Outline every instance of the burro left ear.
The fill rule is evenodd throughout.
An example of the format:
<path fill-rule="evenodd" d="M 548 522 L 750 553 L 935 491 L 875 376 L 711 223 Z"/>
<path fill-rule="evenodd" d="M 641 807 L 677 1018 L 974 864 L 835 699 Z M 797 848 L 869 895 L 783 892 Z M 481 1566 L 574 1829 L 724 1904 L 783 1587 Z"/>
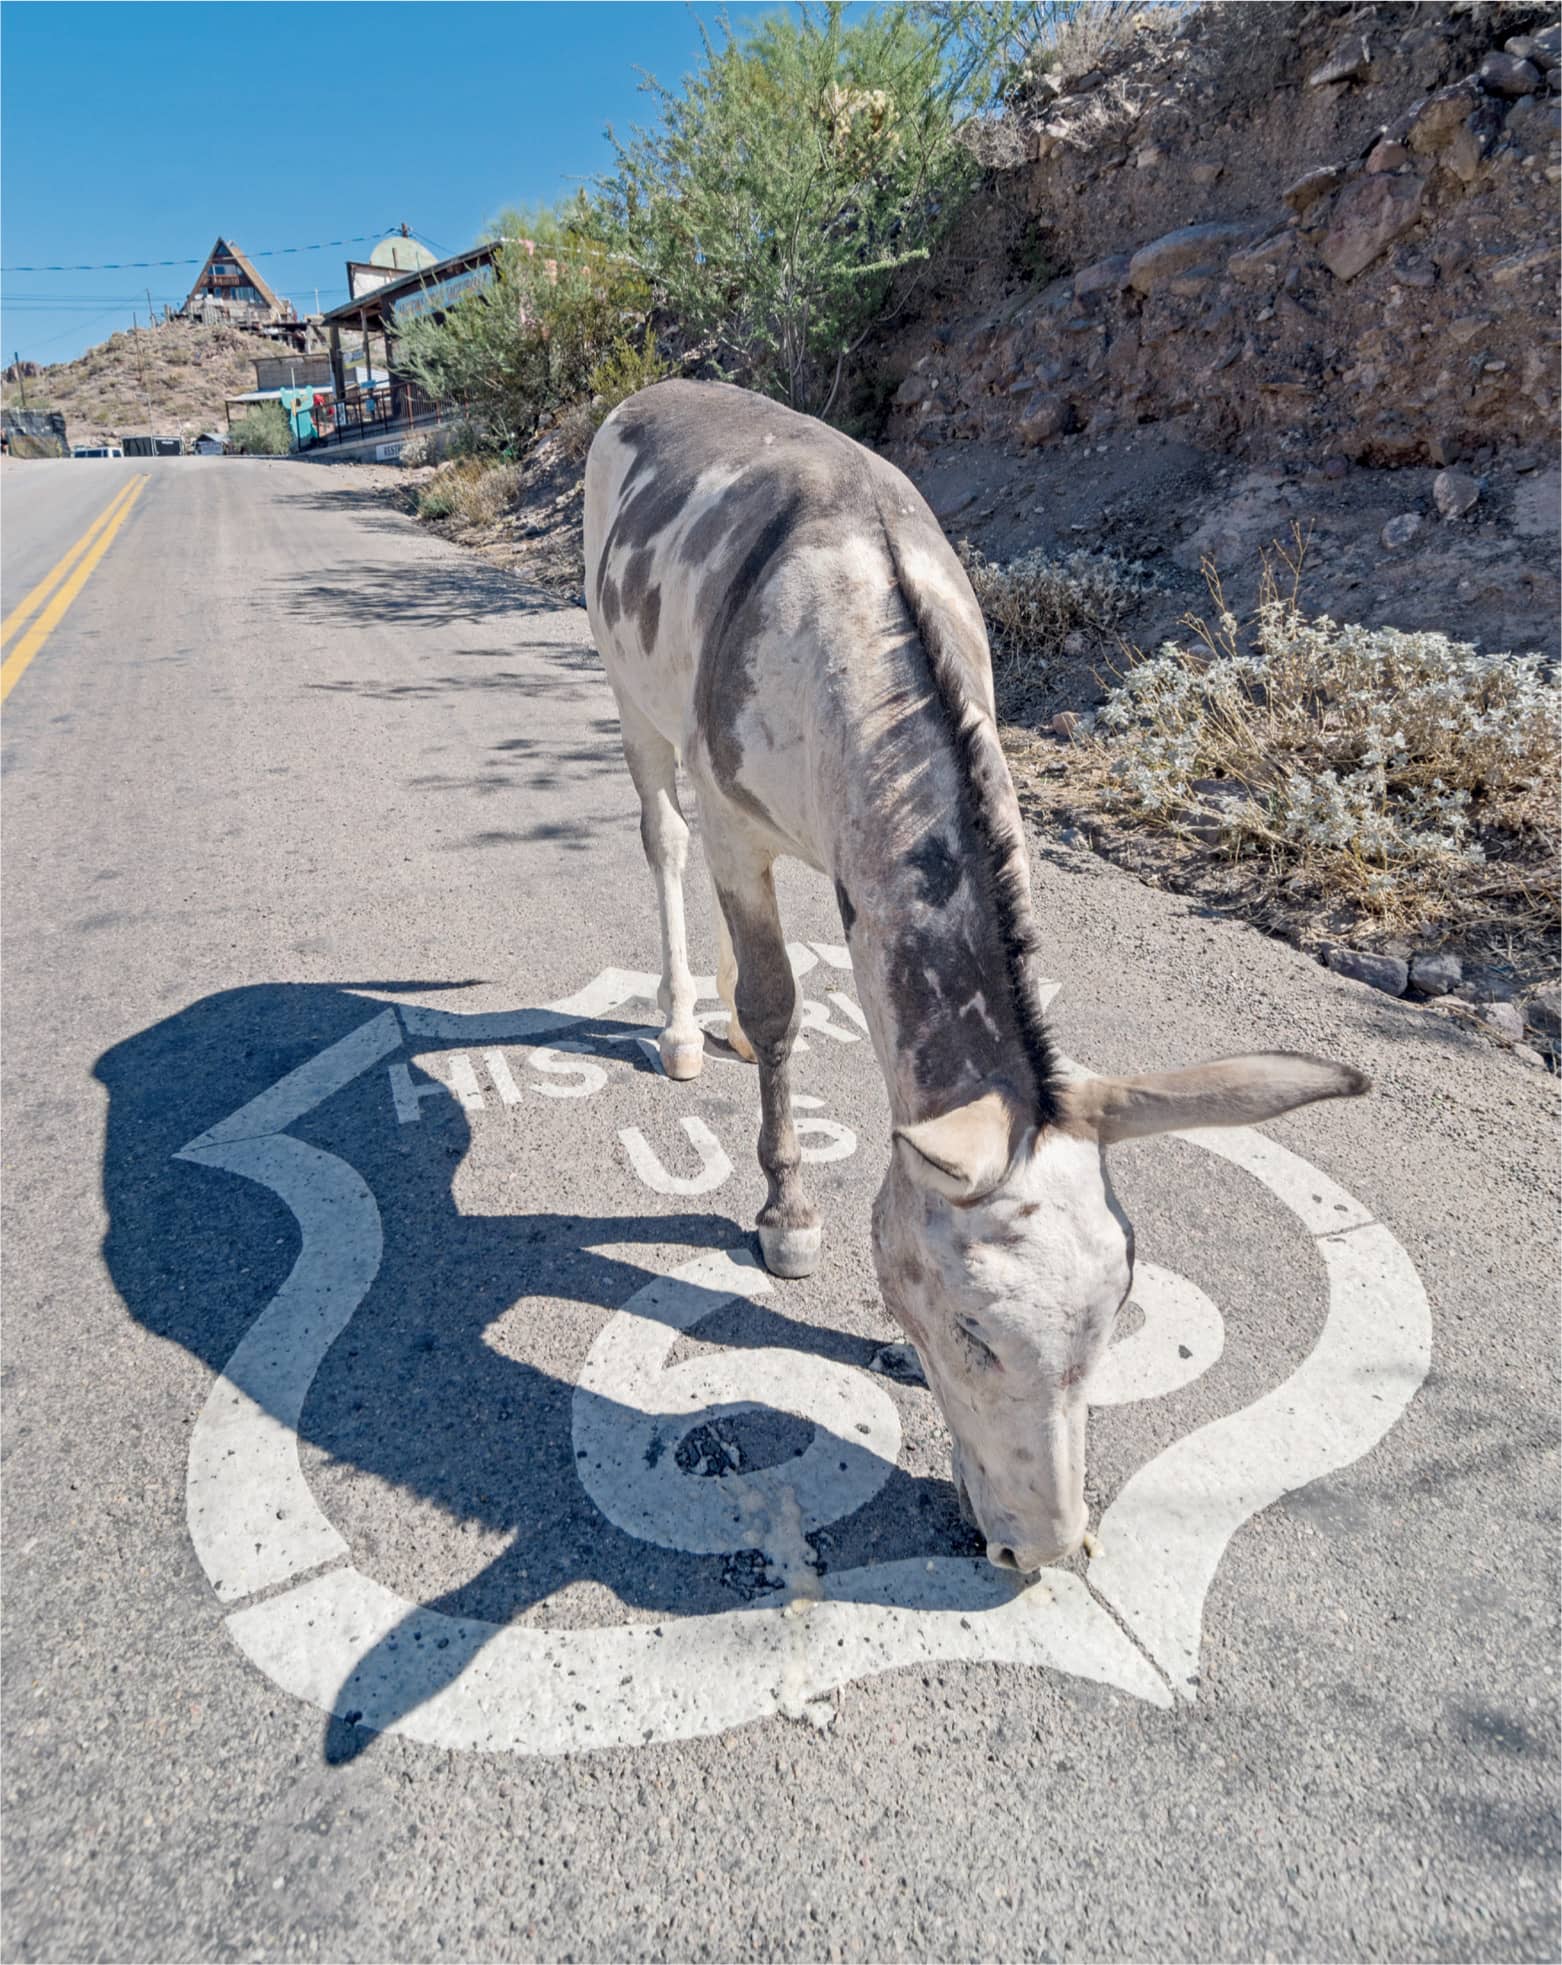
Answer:
<path fill-rule="evenodd" d="M 1258 1123 L 1320 1099 L 1360 1096 L 1371 1089 L 1371 1079 L 1349 1066 L 1301 1054 L 1276 1052 L 1247 1055 L 1134 1078 L 1094 1078 L 1069 1082 L 1062 1090 L 1063 1129 L 1098 1139 L 1102 1144 L 1199 1127 L 1237 1126 Z"/>

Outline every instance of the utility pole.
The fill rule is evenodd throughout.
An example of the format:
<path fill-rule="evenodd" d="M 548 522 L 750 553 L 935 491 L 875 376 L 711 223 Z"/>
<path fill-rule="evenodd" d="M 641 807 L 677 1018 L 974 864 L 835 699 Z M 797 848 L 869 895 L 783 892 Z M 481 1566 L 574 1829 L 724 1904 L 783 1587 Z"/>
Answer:
<path fill-rule="evenodd" d="M 13 351 L 13 360 L 15 365 L 20 398 L 20 407 L 25 410 L 26 406 L 25 383 L 19 351 Z"/>
<path fill-rule="evenodd" d="M 153 434 L 153 419 L 149 394 L 147 389 L 139 337 L 139 323 L 133 313 L 133 345 L 147 418 L 148 435 Z"/>

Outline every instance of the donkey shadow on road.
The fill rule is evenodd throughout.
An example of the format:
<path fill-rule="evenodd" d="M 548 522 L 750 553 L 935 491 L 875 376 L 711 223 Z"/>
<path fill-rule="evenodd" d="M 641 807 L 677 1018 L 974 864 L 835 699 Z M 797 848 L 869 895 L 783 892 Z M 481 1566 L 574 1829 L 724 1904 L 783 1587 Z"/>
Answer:
<path fill-rule="evenodd" d="M 398 1124 L 383 1063 L 346 1085 L 287 1130 L 356 1168 L 374 1196 L 383 1225 L 384 1254 L 372 1287 L 322 1363 L 298 1421 L 301 1454 L 365 1567 L 388 1558 L 416 1571 L 472 1535 L 490 1556 L 475 1573 L 418 1608 L 501 1627 L 572 1584 L 597 1583 L 637 1610 L 691 1618 L 774 1601 L 774 1582 L 759 1555 L 697 1555 L 636 1540 L 601 1515 L 576 1474 L 572 1411 L 580 1360 L 605 1318 L 674 1263 L 705 1250 L 748 1248 L 750 1235 L 727 1216 L 672 1197 L 664 1214 L 464 1213 L 454 1190 L 472 1124 L 450 1092 L 425 1079 L 418 1124 Z M 175 1157 L 187 1143 L 385 1009 L 369 992 L 421 994 L 465 985 L 383 980 L 359 985 L 266 984 L 210 995 L 105 1051 L 94 1070 L 109 1094 L 103 1179 L 108 1225 L 103 1250 L 113 1281 L 135 1320 L 220 1372 L 287 1278 L 301 1245 L 296 1220 L 277 1194 L 247 1178 Z M 948 1481 L 893 1470 L 869 1504 L 810 1537 L 820 1571 L 861 1571 L 910 1557 L 980 1554 Z M 734 1298 L 699 1325 L 701 1339 L 756 1348 L 774 1345 L 861 1367 L 893 1331 L 868 1338 L 802 1321 L 795 1285 L 760 1303 Z M 755 1466 L 804 1452 L 817 1431 L 810 1421 L 774 1409 L 753 1414 Z M 626 1070 L 652 1069 L 611 1016 L 571 1032 Z M 326 1759 L 351 1760 L 373 1740 L 343 1694 L 326 1730 Z M 364 1660 L 382 1682 L 396 1677 L 394 1634 Z M 426 1653 L 406 1687 L 405 1712 L 431 1697 Z M 990 1607 L 994 1571 L 972 1576 L 971 1608 Z M 448 1671 L 453 1680 L 473 1654 L 451 1646 Z M 344 1486 L 343 1470 L 382 1485 Z"/>

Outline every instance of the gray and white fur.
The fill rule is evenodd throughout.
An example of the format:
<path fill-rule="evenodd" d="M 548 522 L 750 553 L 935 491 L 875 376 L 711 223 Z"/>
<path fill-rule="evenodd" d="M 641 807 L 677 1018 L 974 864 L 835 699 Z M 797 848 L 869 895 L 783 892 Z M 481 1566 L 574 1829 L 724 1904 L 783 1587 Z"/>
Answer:
<path fill-rule="evenodd" d="M 1318 1098 L 1362 1093 L 1368 1081 L 1347 1067 L 1285 1053 L 1243 1058 L 1140 1079 L 1068 1081 L 1058 1072 L 1034 984 L 1035 931 L 1022 823 L 997 733 L 986 629 L 966 576 L 926 503 L 902 473 L 832 428 L 728 385 L 664 382 L 627 400 L 604 421 L 587 459 L 585 512 L 587 607 L 620 711 L 624 752 L 642 804 L 642 836 L 658 894 L 662 947 L 662 1063 L 671 1079 L 696 1076 L 704 1054 L 686 945 L 682 891 L 689 836 L 676 791 L 680 760 L 697 790 L 719 924 L 718 979 L 734 1048 L 758 1062 L 763 1107 L 758 1152 L 769 1190 L 757 1224 L 766 1265 L 781 1277 L 810 1274 L 821 1250 L 818 1214 L 801 1178 L 788 1075 L 800 1007 L 772 884 L 773 861 L 789 853 L 833 880 L 864 1014 L 890 1099 L 895 1144 L 874 1212 L 874 1255 L 886 1303 L 915 1345 L 953 1435 L 955 1480 L 996 1564 L 1025 1572 L 1073 1551 L 1085 1535 L 1084 1440 L 1088 1380 L 1132 1282 L 1132 1230 L 1111 1189 L 1103 1149 L 1117 1138 L 1262 1119 Z"/>

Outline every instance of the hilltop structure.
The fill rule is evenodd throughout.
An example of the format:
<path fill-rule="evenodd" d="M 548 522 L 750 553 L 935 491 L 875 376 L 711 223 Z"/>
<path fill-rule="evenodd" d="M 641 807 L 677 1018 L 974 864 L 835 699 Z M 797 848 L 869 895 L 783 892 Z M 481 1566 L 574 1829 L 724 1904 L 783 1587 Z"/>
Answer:
<path fill-rule="evenodd" d="M 294 306 L 277 296 L 239 248 L 221 236 L 216 241 L 179 312 L 181 318 L 211 322 L 222 321 L 251 328 L 296 320 Z"/>

